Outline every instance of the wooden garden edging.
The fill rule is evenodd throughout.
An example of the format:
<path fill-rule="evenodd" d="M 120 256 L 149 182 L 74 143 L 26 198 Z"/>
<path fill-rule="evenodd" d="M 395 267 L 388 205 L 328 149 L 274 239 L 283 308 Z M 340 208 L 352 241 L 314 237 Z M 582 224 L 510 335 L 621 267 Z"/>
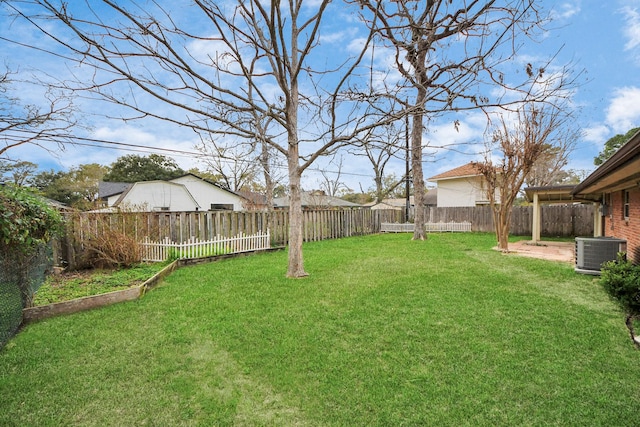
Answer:
<path fill-rule="evenodd" d="M 70 314 L 91 309 L 110 305 L 122 302 L 135 300 L 143 296 L 146 291 L 156 286 L 159 282 L 176 269 L 178 265 L 178 261 L 174 261 L 152 277 L 140 285 L 126 289 L 102 294 L 78 298 L 73 300 L 33 307 L 23 309 L 23 324 L 24 324 L 63 314 Z"/>
<path fill-rule="evenodd" d="M 23 309 L 23 325 L 29 323 L 63 314 L 70 314 L 110 305 L 122 302 L 135 300 L 141 298 L 146 292 L 159 284 L 165 277 L 178 268 L 184 266 L 217 261 L 232 258 L 244 256 L 254 253 L 276 251 L 284 249 L 284 247 L 276 247 L 267 249 L 257 250 L 253 252 L 246 252 L 196 258 L 179 259 L 173 262 L 142 284 L 131 288 L 98 295 L 83 297 L 68 301 L 33 307 Z"/>

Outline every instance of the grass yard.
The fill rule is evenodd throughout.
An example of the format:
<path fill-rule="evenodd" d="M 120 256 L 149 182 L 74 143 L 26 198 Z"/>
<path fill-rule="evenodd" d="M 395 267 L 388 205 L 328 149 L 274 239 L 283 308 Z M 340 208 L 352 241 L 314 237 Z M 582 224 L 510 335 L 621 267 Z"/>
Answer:
<path fill-rule="evenodd" d="M 640 354 L 631 343 L 623 315 L 591 276 L 576 275 L 571 265 L 493 252 L 493 234 L 432 234 L 427 242 L 412 242 L 406 233 L 318 242 L 305 245 L 305 266 L 311 277 L 300 280 L 286 279 L 286 252 L 274 252 L 179 269 L 141 300 L 74 315 L 50 319 L 28 326 L 0 352 L 0 425 L 35 426 L 81 425 L 86 426 L 131 425 L 212 426 L 448 426 L 481 425 L 634 426 L 640 416 Z"/>

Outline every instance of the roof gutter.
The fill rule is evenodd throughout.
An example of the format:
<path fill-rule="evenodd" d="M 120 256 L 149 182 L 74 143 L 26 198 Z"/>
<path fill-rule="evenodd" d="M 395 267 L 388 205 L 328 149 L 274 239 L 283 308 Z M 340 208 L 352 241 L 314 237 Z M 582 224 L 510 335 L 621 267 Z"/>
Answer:
<path fill-rule="evenodd" d="M 584 192 L 587 188 L 596 183 L 601 179 L 614 171 L 632 159 L 640 154 L 640 131 L 638 131 L 615 153 L 583 181 L 575 187 L 571 195 L 577 195 Z"/>

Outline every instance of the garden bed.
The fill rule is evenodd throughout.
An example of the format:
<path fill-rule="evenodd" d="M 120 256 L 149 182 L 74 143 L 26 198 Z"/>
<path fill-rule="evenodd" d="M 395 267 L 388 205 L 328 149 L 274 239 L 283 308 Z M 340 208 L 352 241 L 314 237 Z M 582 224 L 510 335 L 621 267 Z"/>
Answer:
<path fill-rule="evenodd" d="M 78 272 L 61 273 L 50 277 L 34 296 L 33 306 L 23 310 L 23 324 L 62 314 L 68 314 L 140 298 L 146 290 L 156 285 L 163 278 L 176 268 L 177 262 L 169 263 L 144 264 L 128 269 L 112 269 L 90 270 Z"/>
<path fill-rule="evenodd" d="M 128 268 L 94 269 L 64 272 L 50 275 L 34 296 L 32 306 L 40 306 L 68 301 L 75 299 L 109 293 L 137 287 L 163 269 L 168 263 L 145 263 Z"/>

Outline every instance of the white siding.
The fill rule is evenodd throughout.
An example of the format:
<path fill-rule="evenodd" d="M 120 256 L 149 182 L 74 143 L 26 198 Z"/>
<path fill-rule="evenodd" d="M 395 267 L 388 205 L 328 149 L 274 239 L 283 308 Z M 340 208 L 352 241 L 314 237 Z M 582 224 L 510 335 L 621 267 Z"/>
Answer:
<path fill-rule="evenodd" d="M 150 211 L 168 210 L 169 211 L 194 211 L 200 208 L 197 203 L 186 188 L 182 185 L 174 183 L 161 181 L 137 182 L 135 183 L 120 202 L 119 207 L 128 208 L 133 210 Z"/>
<path fill-rule="evenodd" d="M 117 195 L 109 196 L 107 199 L 107 206 L 110 207 L 114 206 L 114 205 L 117 201 L 120 198 L 121 194 L 115 194 Z"/>
<path fill-rule="evenodd" d="M 437 206 L 442 207 L 474 206 L 487 203 L 487 198 L 482 188 L 480 177 L 467 177 L 465 178 L 459 178 L 440 180 L 438 181 Z"/>
<path fill-rule="evenodd" d="M 220 188 L 192 175 L 187 175 L 170 181 L 184 185 L 189 191 L 200 206 L 202 210 L 209 210 L 212 204 L 224 204 L 233 205 L 233 211 L 240 211 L 244 209 L 241 197 L 231 192 Z"/>

